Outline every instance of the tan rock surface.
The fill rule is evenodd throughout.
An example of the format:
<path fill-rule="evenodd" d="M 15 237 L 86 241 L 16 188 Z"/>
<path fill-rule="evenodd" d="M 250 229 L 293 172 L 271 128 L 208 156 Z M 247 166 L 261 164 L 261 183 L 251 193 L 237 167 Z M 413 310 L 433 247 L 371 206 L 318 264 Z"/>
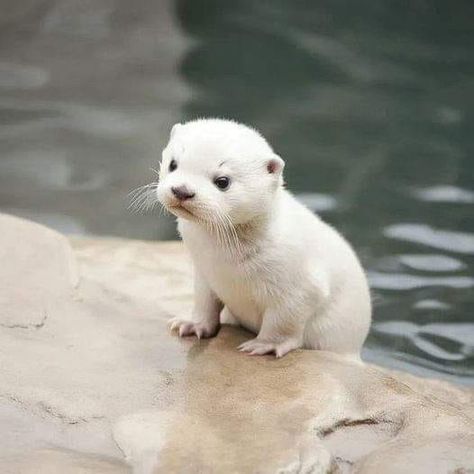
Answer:
<path fill-rule="evenodd" d="M 248 357 L 234 350 L 249 335 L 240 329 L 225 327 L 215 339 L 205 341 L 181 340 L 169 335 L 165 321 L 173 315 L 189 314 L 192 297 L 190 264 L 179 243 L 150 243 L 111 239 L 71 239 L 73 252 L 65 238 L 41 226 L 7 216 L 0 216 L 0 421 L 2 440 L 0 447 L 0 473 L 74 473 L 149 472 L 257 473 L 336 472 L 391 473 L 414 472 L 467 472 L 474 467 L 474 392 L 437 381 L 430 381 L 369 366 L 353 364 L 329 353 L 297 351 L 280 360 L 269 357 Z"/>

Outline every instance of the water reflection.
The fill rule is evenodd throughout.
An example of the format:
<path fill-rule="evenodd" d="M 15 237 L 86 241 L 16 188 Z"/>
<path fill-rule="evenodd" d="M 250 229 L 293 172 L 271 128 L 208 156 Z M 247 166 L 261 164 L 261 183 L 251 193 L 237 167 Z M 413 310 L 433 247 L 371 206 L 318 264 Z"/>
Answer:
<path fill-rule="evenodd" d="M 382 335 L 388 335 L 394 338 L 403 338 L 407 344 L 411 346 L 415 356 L 419 359 L 423 357 L 429 356 L 429 361 L 427 365 L 431 368 L 446 371 L 448 366 L 447 361 L 451 363 L 460 363 L 456 370 L 469 376 L 469 372 L 464 368 L 464 361 L 468 358 L 473 356 L 472 341 L 474 337 L 474 323 L 470 324 L 460 324 L 438 323 L 428 324 L 420 326 L 411 322 L 403 321 L 389 321 L 391 322 L 377 323 L 374 326 L 374 331 Z M 400 359 L 407 360 L 407 354 L 399 354 Z M 459 364 L 451 364 L 454 367 Z"/>
<path fill-rule="evenodd" d="M 474 287 L 474 278 L 461 276 L 457 277 L 453 276 L 446 277 L 418 276 L 408 274 L 396 273 L 385 274 L 371 271 L 369 274 L 369 279 L 372 289 L 391 290 L 409 290 L 418 288 L 435 287 L 437 286 L 449 288 L 468 289 Z"/>
<path fill-rule="evenodd" d="M 315 213 L 319 213 L 334 210 L 338 206 L 337 199 L 333 196 L 325 194 L 317 193 L 300 193 L 296 195 L 296 196 L 300 202 L 301 202 Z"/>
<path fill-rule="evenodd" d="M 454 186 L 434 186 L 413 191 L 414 196 L 424 201 L 435 202 L 442 202 L 465 203 L 469 204 L 474 203 L 474 192 Z"/>
<path fill-rule="evenodd" d="M 399 258 L 402 264 L 415 270 L 438 272 L 443 272 L 456 271 L 465 268 L 465 265 L 457 259 L 442 255 L 435 255 L 427 254 L 425 255 L 400 255 Z"/>
<path fill-rule="evenodd" d="M 396 224 L 390 226 L 383 230 L 384 235 L 391 238 L 398 239 L 421 244 L 426 246 L 461 254 L 474 254 L 474 234 L 470 233 L 447 230 L 435 229 L 427 225 L 421 224 Z"/>

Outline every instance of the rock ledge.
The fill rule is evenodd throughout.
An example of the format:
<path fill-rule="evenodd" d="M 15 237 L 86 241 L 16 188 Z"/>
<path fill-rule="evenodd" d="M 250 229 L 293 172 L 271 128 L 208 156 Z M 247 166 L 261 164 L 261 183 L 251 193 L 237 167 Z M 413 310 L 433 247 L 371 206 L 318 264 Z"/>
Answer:
<path fill-rule="evenodd" d="M 4 437 L 0 450 L 0 473 L 110 473 L 131 472 L 282 473 L 353 472 L 370 473 L 441 472 L 462 473 L 474 469 L 474 392 L 442 382 L 421 379 L 367 365 L 354 364 L 327 352 L 297 351 L 281 359 L 245 356 L 234 349 L 250 335 L 238 328 L 224 327 L 216 338 L 204 341 L 180 340 L 168 334 L 165 321 L 173 315 L 189 314 L 192 299 L 191 266 L 179 243 L 152 243 L 114 239 L 69 239 L 39 225 L 0 214 L 0 247 L 2 254 L 0 273 L 0 419 Z"/>

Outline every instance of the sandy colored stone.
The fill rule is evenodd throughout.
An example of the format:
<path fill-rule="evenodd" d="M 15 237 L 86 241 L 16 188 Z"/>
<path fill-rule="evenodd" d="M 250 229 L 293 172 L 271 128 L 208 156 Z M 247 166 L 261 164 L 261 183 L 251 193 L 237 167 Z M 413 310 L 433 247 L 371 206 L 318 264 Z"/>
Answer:
<path fill-rule="evenodd" d="M 92 473 L 113 472 L 166 473 L 311 473 L 321 472 L 404 473 L 468 472 L 474 468 L 474 392 L 444 382 L 427 380 L 366 365 L 351 363 L 337 355 L 312 351 L 298 351 L 278 360 L 271 357 L 249 357 L 234 349 L 250 335 L 239 328 L 224 327 L 214 340 L 179 339 L 168 334 L 165 321 L 172 316 L 189 314 L 192 300 L 191 265 L 180 243 L 153 243 L 112 239 L 70 239 L 72 249 L 67 239 L 41 226 L 6 216 L 0 216 L 0 246 L 2 250 L 0 273 L 0 421 L 2 440 L 0 447 L 0 473 Z M 42 323 L 34 309 L 46 307 L 48 315 Z"/>
<path fill-rule="evenodd" d="M 23 329 L 38 329 L 42 327 L 47 319 L 50 306 L 54 305 L 56 300 L 68 295 L 78 283 L 76 260 L 67 238 L 57 233 L 40 225 L 11 216 L 0 215 L 0 228 L 1 232 L 0 241 L 0 326 Z"/>
<path fill-rule="evenodd" d="M 2 467 L 3 474 L 80 474 L 125 474 L 130 472 L 129 468 L 123 463 L 114 459 L 108 459 L 107 457 L 80 453 L 68 450 L 48 449 L 39 449 L 32 452 L 29 452 L 8 458 Z"/>

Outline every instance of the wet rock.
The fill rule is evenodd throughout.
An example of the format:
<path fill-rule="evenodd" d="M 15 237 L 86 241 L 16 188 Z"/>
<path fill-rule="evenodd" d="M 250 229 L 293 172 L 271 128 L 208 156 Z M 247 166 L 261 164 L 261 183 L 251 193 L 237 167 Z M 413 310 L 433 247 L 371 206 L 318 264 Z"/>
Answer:
<path fill-rule="evenodd" d="M 272 357 L 248 357 L 235 350 L 250 335 L 239 328 L 224 327 L 216 338 L 208 340 L 179 339 L 167 333 L 166 320 L 172 316 L 189 314 L 192 300 L 191 267 L 180 243 L 152 243 L 114 239 L 65 238 L 41 226 L 6 216 L 0 216 L 0 246 L 3 250 L 0 272 L 0 425 L 5 438 L 0 446 L 0 472 L 19 473 L 180 472 L 298 473 L 323 472 L 397 473 L 402 472 L 461 472 L 474 468 L 474 392 L 439 381 L 425 380 L 363 364 L 352 363 L 334 354 L 300 350 L 278 360 Z M 48 308 L 46 322 L 41 320 L 42 303 Z"/>

